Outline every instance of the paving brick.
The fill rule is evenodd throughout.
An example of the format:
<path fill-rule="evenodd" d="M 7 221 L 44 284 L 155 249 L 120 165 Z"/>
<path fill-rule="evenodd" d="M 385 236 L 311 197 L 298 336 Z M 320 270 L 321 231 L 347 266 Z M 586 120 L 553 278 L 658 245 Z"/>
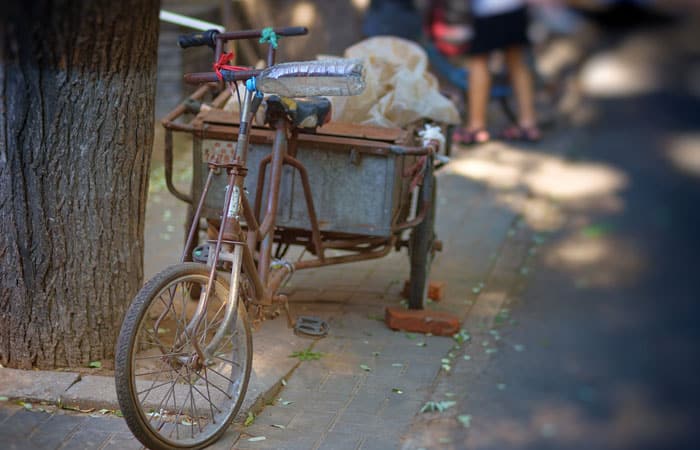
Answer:
<path fill-rule="evenodd" d="M 319 388 L 320 391 L 331 392 L 338 394 L 344 394 L 351 393 L 357 387 L 361 380 L 360 375 L 351 375 L 344 373 L 340 374 L 331 374 Z M 357 366 L 357 370 L 360 371 L 359 366 Z"/>
<path fill-rule="evenodd" d="M 67 441 L 63 445 L 62 449 L 95 449 L 99 448 L 108 441 L 112 433 L 85 428 L 79 430 Z"/>
<path fill-rule="evenodd" d="M 124 419 L 106 415 L 101 417 L 87 417 L 84 422 L 82 428 L 85 428 L 98 431 L 102 431 L 118 433 L 129 433 L 130 431 Z"/>
<path fill-rule="evenodd" d="M 302 411 L 301 413 L 295 416 L 289 424 L 288 429 L 303 431 L 304 433 L 309 432 L 316 432 L 320 433 L 328 429 L 335 417 L 334 414 L 323 413 L 307 411 Z"/>
<path fill-rule="evenodd" d="M 130 433 L 114 433 L 103 446 L 103 450 L 138 450 L 143 448 L 142 444 Z"/>
<path fill-rule="evenodd" d="M 266 439 L 262 441 L 250 442 L 247 437 L 241 437 L 235 444 L 235 448 L 242 450 L 246 449 L 287 450 L 308 450 L 314 448 L 316 444 L 321 438 L 321 433 L 309 433 L 311 434 L 299 435 L 290 435 L 282 439 L 271 439 L 266 437 Z"/>
<path fill-rule="evenodd" d="M 7 405 L 3 402 L 4 403 L 0 403 L 0 424 L 1 424 L 17 411 L 21 409 L 19 406 L 11 405 Z"/>
<path fill-rule="evenodd" d="M 387 326 L 395 330 L 403 330 L 413 332 L 428 333 L 432 333 L 433 335 L 448 336 L 452 335 L 458 331 L 460 326 L 459 318 L 454 315 L 443 312 L 424 310 L 407 310 L 402 308 L 390 307 L 386 308 L 385 322 Z"/>
<path fill-rule="evenodd" d="M 273 424 L 282 425 L 286 427 L 298 411 L 278 406 L 268 406 L 258 413 L 255 420 L 255 424 L 260 424 L 269 426 Z"/>
<path fill-rule="evenodd" d="M 320 443 L 319 449 L 338 450 L 353 450 L 357 449 L 363 440 L 363 436 L 356 434 L 345 433 L 337 431 L 330 432 L 324 436 Z"/>
<path fill-rule="evenodd" d="M 33 431 L 33 430 L 41 425 L 51 418 L 49 414 L 24 410 L 20 410 L 5 420 L 0 426 L 0 436 L 7 442 L 12 442 L 13 440 L 21 437 L 26 439 Z"/>
<path fill-rule="evenodd" d="M 360 394 L 355 395 L 345 409 L 345 412 L 375 415 L 383 406 L 386 398 L 385 395 L 365 392 Z"/>
<path fill-rule="evenodd" d="M 85 421 L 85 417 L 75 415 L 59 414 L 54 414 L 46 421 L 36 428 L 29 438 L 31 445 L 37 448 L 56 448 L 81 426 Z"/>

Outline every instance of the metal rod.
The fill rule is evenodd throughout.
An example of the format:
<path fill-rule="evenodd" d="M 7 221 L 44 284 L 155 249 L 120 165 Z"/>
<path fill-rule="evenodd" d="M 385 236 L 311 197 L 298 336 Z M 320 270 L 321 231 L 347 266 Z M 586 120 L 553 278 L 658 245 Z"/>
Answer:
<path fill-rule="evenodd" d="M 258 176 L 256 188 L 256 196 L 254 206 L 254 215 L 257 220 L 261 220 L 262 197 L 264 186 L 267 166 L 272 160 L 272 155 L 270 154 L 260 160 L 258 171 Z M 258 228 L 262 228 L 262 225 Z"/>
<path fill-rule="evenodd" d="M 275 123 L 276 133 L 273 147 L 270 185 L 269 185 L 265 218 L 260 228 L 262 240 L 260 252 L 258 271 L 261 281 L 265 284 L 267 279 L 271 258 L 272 245 L 274 241 L 274 226 L 276 219 L 282 173 L 287 141 L 286 136 L 286 130 L 287 128 L 286 119 L 280 118 Z"/>
<path fill-rule="evenodd" d="M 214 169 L 210 168 L 197 208 L 195 212 L 184 249 L 180 261 L 181 263 L 185 261 L 189 255 L 186 254 L 192 244 L 199 228 L 199 221 L 204 203 L 213 178 Z"/>
<path fill-rule="evenodd" d="M 393 247 L 395 241 L 395 237 L 392 237 L 383 249 L 379 251 L 367 252 L 360 253 L 327 258 L 323 262 L 320 259 L 297 261 L 294 265 L 295 270 L 300 270 L 305 269 L 345 263 L 376 259 L 387 255 Z"/>
<path fill-rule="evenodd" d="M 323 262 L 324 258 L 324 250 L 317 218 L 315 211 L 311 189 L 307 171 L 303 164 L 291 156 L 285 155 L 284 159 L 284 163 L 293 166 L 298 170 L 300 174 L 308 212 L 309 220 L 311 224 L 312 232 L 312 238 L 316 252 L 316 254 Z"/>

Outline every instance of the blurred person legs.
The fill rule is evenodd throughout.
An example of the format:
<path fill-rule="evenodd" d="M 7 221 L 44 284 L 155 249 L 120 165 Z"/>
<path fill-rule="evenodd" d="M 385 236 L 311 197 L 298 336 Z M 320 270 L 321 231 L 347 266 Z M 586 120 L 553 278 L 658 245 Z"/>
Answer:
<path fill-rule="evenodd" d="M 465 144 L 482 143 L 487 142 L 490 138 L 489 132 L 486 130 L 487 120 L 487 109 L 489 100 L 491 79 L 489 68 L 489 58 L 488 54 L 472 55 L 468 62 L 469 71 L 468 90 L 468 97 L 467 102 L 469 115 L 467 128 L 458 132 L 457 137 L 458 141 Z"/>
<path fill-rule="evenodd" d="M 537 126 L 534 103 L 533 79 L 524 57 L 526 49 L 529 43 L 527 38 L 528 12 L 523 2 L 518 0 L 475 0 L 473 4 L 472 23 L 474 34 L 469 51 L 468 107 L 469 115 L 466 129 L 459 131 L 456 135 L 456 140 L 465 143 L 479 143 L 487 141 L 490 137 L 487 130 L 487 111 L 491 81 L 489 69 L 489 58 L 494 51 L 503 51 L 518 105 L 518 121 L 516 125 L 507 129 L 503 134 L 504 138 L 531 141 L 540 139 L 541 134 Z"/>
<path fill-rule="evenodd" d="M 513 46 L 505 50 L 506 65 L 507 65 L 511 81 L 516 97 L 518 108 L 518 125 L 507 128 L 503 133 L 503 137 L 509 139 L 532 141 L 538 141 L 541 137 L 541 133 L 537 126 L 537 121 L 534 103 L 534 90 L 533 81 L 530 69 L 525 59 L 525 49 L 520 46 Z"/>

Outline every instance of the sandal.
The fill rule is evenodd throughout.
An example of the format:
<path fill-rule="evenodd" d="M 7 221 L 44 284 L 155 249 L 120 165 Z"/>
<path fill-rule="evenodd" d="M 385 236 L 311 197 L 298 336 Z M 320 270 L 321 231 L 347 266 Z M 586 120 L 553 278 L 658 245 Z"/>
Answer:
<path fill-rule="evenodd" d="M 505 129 L 501 134 L 502 138 L 512 141 L 537 142 L 542 139 L 542 134 L 540 130 L 535 126 L 515 126 L 515 125 Z"/>
<path fill-rule="evenodd" d="M 455 131 L 453 135 L 453 141 L 456 143 L 466 145 L 482 144 L 488 142 L 490 139 L 490 134 L 486 129 L 482 128 L 470 130 L 461 128 Z"/>

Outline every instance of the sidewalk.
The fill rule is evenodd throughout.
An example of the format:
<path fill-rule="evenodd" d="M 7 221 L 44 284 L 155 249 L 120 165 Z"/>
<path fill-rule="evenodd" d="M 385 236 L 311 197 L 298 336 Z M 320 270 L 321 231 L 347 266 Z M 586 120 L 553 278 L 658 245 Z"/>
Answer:
<path fill-rule="evenodd" d="M 456 344 L 452 338 L 419 335 L 390 331 L 382 321 L 384 307 L 400 305 L 400 289 L 408 275 L 408 259 L 405 250 L 379 260 L 297 273 L 286 288 L 294 314 L 318 315 L 329 321 L 330 336 L 317 341 L 295 337 L 282 318 L 267 322 L 254 335 L 254 378 L 238 422 L 213 448 L 372 448 L 377 449 L 396 448 L 400 437 L 427 399 L 445 358 Z M 5 448 L 139 448 L 121 419 L 97 413 L 100 409 L 118 410 L 112 378 L 71 373 L 32 371 L 19 373 L 9 369 L 0 369 L 0 397 L 8 397 L 9 401 L 0 402 L 0 432 Z M 445 298 L 429 307 L 453 312 L 464 317 L 476 298 L 480 288 L 502 259 L 527 250 L 511 239 L 518 214 L 485 186 L 461 175 L 448 166 L 439 176 L 437 232 L 445 247 L 433 265 L 432 279 L 447 282 Z M 320 360 L 300 362 L 287 355 L 306 348 L 322 353 Z M 452 165 L 459 167 L 489 149 L 459 153 Z M 50 407 L 39 402 L 56 403 L 60 397 L 63 404 L 91 413 L 81 414 Z M 241 423 L 250 410 L 256 415 L 255 423 L 245 428 Z M 14 405 L 14 400 L 29 400 L 33 406 L 31 410 Z M 173 237 L 163 242 L 164 246 L 174 247 L 170 241 L 178 238 Z M 249 438 L 261 436 L 267 439 L 250 442 Z"/>

